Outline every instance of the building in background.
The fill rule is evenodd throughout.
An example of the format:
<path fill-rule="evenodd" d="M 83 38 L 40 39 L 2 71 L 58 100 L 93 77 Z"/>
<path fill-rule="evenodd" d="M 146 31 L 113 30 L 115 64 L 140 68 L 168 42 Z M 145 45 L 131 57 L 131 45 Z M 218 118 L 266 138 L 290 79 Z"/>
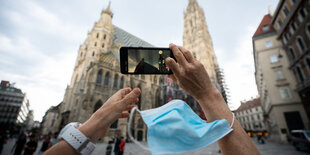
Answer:
<path fill-rule="evenodd" d="M 58 132 L 57 128 L 55 128 L 53 127 L 57 124 L 56 123 L 59 113 L 59 108 L 60 104 L 57 106 L 53 106 L 48 109 L 43 117 L 40 127 L 41 127 L 41 134 L 44 135 L 53 134 L 57 132 Z"/>
<path fill-rule="evenodd" d="M 293 87 L 298 93 L 300 97 L 308 117 L 310 120 L 310 0 L 281 0 L 280 1 L 273 17 L 271 23 L 277 32 L 277 38 L 281 41 L 283 45 L 283 49 L 285 50 L 285 54 L 289 60 L 288 68 L 293 74 L 297 82 Z M 297 114 L 292 114 L 287 117 L 291 117 L 293 121 L 295 117 L 298 117 Z"/>
<path fill-rule="evenodd" d="M 263 133 L 261 134 L 267 133 L 266 127 L 264 119 L 264 111 L 260 101 L 260 98 L 256 98 L 248 101 L 242 102 L 241 101 L 241 105 L 238 108 L 238 109 L 234 111 L 236 118 L 239 122 L 243 128 L 249 135 L 253 135 L 259 133 Z"/>
<path fill-rule="evenodd" d="M 26 124 L 26 130 L 29 131 L 33 128 L 34 123 L 34 119 L 33 110 L 29 110 L 29 112 L 27 116 L 25 124 Z"/>
<path fill-rule="evenodd" d="M 8 81 L 1 81 L 0 88 L 0 130 L 5 130 L 11 134 L 17 134 L 20 132 L 25 132 L 26 128 L 26 121 L 29 110 L 29 101 L 26 96 L 26 94 L 22 92 L 22 90 L 15 87 Z"/>
<path fill-rule="evenodd" d="M 292 129 L 302 129 L 309 124 L 309 122 L 299 98 L 298 94 L 294 90 L 296 82 L 292 74 L 288 69 L 289 63 L 281 42 L 277 40 L 277 33 L 271 24 L 272 16 L 268 14 L 263 17 L 263 18 L 255 33 L 252 38 L 254 59 L 255 63 L 255 77 L 258 91 L 266 116 L 268 132 L 271 140 L 282 142 L 287 142 L 287 136 Z"/>

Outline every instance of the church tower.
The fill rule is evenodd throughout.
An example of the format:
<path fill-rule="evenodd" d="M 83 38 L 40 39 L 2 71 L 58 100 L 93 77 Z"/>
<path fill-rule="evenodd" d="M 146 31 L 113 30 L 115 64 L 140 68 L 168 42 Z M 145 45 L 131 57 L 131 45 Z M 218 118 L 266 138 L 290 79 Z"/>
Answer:
<path fill-rule="evenodd" d="M 119 49 L 123 46 L 135 46 L 152 47 L 152 45 L 145 41 L 114 25 L 112 23 L 113 14 L 110 7 L 112 5 L 109 3 L 108 7 L 102 10 L 100 16 L 99 20 L 94 23 L 94 25 L 88 33 L 86 39 L 80 46 L 78 50 L 75 64 L 70 84 L 67 87 L 62 101 L 59 108 L 59 118 L 58 116 L 54 127 L 56 132 L 58 131 L 70 122 L 84 122 L 97 110 L 106 102 L 108 98 L 114 94 L 120 89 L 127 87 L 133 88 L 138 87 L 141 89 L 141 94 L 137 105 L 141 110 L 150 109 L 156 105 L 160 105 L 161 101 L 160 96 L 160 84 L 163 82 L 161 76 L 155 75 L 125 75 L 120 73 L 119 54 Z M 120 118 L 113 123 L 110 128 L 105 137 L 102 138 L 103 141 L 109 141 L 116 135 L 127 136 L 127 118 Z M 139 140 L 146 140 L 146 135 L 147 129 L 143 122 L 141 117 L 138 115 L 134 117 L 132 125 L 132 133 Z"/>
<path fill-rule="evenodd" d="M 218 66 L 217 60 L 214 52 L 212 40 L 207 26 L 203 10 L 204 9 L 200 8 L 196 0 L 189 0 L 189 3 L 185 12 L 184 13 L 184 23 L 183 42 L 183 46 L 190 51 L 191 51 L 194 56 L 197 60 L 201 61 L 208 73 L 213 83 L 218 83 L 216 76 L 216 70 Z"/>

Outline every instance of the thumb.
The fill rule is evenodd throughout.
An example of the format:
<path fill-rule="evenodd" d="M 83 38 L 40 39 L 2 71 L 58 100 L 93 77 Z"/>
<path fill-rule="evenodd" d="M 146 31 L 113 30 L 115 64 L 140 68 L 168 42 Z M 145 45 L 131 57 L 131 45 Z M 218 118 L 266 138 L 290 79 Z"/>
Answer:
<path fill-rule="evenodd" d="M 141 92 L 139 88 L 136 88 L 134 89 L 121 100 L 122 107 L 127 107 L 128 104 L 129 106 L 129 104 L 137 102 L 139 96 Z"/>

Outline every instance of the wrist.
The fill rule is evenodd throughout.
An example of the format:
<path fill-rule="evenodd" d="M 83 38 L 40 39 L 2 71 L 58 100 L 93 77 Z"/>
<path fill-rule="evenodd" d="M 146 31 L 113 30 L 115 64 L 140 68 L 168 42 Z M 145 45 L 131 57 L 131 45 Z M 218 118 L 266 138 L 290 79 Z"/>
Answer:
<path fill-rule="evenodd" d="M 96 130 L 98 130 L 97 127 L 99 125 L 96 125 L 96 121 L 90 119 L 78 127 L 78 130 L 81 132 L 87 137 L 94 143 L 96 143 L 100 137 L 99 135 L 98 137 L 98 134 Z"/>
<path fill-rule="evenodd" d="M 198 97 L 195 99 L 200 103 L 213 104 L 216 100 L 220 100 L 222 96 L 221 95 L 217 89 L 217 88 L 212 85 L 212 86 L 203 93 Z"/>

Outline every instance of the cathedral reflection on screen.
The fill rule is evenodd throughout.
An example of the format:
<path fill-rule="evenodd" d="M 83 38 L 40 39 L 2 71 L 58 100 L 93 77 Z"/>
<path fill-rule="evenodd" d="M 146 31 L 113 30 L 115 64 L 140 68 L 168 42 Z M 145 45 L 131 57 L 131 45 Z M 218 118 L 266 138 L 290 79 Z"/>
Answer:
<path fill-rule="evenodd" d="M 144 49 L 129 49 L 128 52 L 128 72 L 130 73 L 143 74 L 147 74 L 166 73 L 170 73 L 169 69 L 166 64 L 165 59 L 170 56 L 170 50 L 162 50 Z"/>

